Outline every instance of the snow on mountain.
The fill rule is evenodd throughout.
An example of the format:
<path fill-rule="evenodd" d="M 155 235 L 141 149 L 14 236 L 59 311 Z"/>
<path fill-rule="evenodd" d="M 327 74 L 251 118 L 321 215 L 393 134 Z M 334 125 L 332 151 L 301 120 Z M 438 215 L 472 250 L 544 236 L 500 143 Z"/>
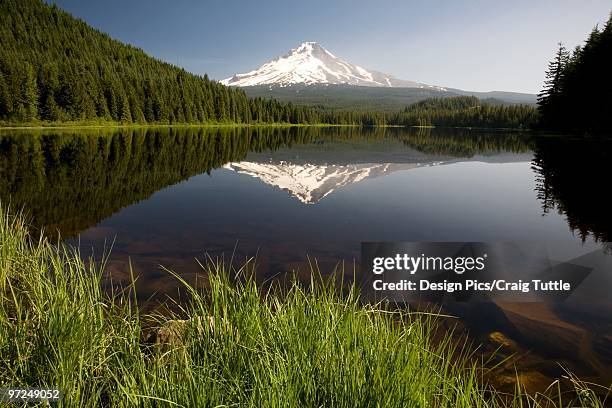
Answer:
<path fill-rule="evenodd" d="M 287 54 L 267 62 L 257 69 L 243 74 L 237 74 L 220 82 L 225 85 L 236 86 L 251 86 L 269 84 L 276 84 L 283 86 L 298 84 L 346 84 L 364 86 L 425 88 L 441 90 L 445 90 L 444 88 L 398 79 L 390 75 L 375 71 L 369 71 L 361 67 L 347 62 L 337 57 L 318 43 L 314 42 L 305 42 L 293 49 Z"/>
<path fill-rule="evenodd" d="M 283 161 L 277 162 L 257 162 L 241 161 L 243 162 L 228 163 L 224 167 L 231 170 L 257 178 L 265 183 L 286 191 L 303 203 L 308 204 L 314 204 L 334 191 L 349 184 L 356 183 L 368 178 L 379 177 L 397 171 L 438 164 L 440 163 L 366 163 L 342 165 L 335 164 L 323 165 L 306 163 L 302 164 L 295 164 Z"/>

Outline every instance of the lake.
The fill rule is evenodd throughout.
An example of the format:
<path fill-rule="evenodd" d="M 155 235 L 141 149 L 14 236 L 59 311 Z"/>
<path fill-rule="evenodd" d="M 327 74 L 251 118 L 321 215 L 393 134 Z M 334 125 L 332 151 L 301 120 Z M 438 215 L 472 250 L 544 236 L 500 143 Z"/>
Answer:
<path fill-rule="evenodd" d="M 522 241 L 555 242 L 569 260 L 609 243 L 612 226 L 608 198 L 612 143 L 603 140 L 487 131 L 388 128 L 382 129 L 296 127 L 292 128 L 168 128 L 152 129 L 5 131 L 0 132 L 0 199 L 14 208 L 24 208 L 35 227 L 44 227 L 47 236 L 79 246 L 83 256 L 99 257 L 112 246 L 107 268 L 115 283 L 129 283 L 129 264 L 138 276 L 138 291 L 143 299 L 174 293 L 179 284 L 160 264 L 192 281 L 202 270 L 196 260 L 223 259 L 239 268 L 247 260 L 254 262 L 259 282 L 296 275 L 307 280 L 314 266 L 325 274 L 342 265 L 349 274 L 359 263 L 361 241 Z M 560 372 L 558 362 L 585 379 L 608 384 L 612 379 L 612 270 L 590 275 L 582 291 L 560 305 L 528 304 L 447 305 L 446 311 L 461 317 L 460 327 L 487 350 L 502 346 L 511 361 L 499 369 L 499 381 L 514 382 L 513 364 L 517 365 L 536 389 Z"/>

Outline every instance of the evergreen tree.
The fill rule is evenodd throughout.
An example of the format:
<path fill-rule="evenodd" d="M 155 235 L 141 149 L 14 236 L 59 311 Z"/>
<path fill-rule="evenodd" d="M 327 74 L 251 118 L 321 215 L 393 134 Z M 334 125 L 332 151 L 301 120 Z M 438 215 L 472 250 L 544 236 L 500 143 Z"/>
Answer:
<path fill-rule="evenodd" d="M 8 116 L 9 112 L 9 106 L 12 104 L 10 100 L 9 91 L 8 86 L 4 78 L 4 74 L 0 71 L 0 118 Z"/>
<path fill-rule="evenodd" d="M 38 117 L 38 98 L 39 96 L 37 83 L 33 68 L 29 63 L 25 63 L 24 70 L 25 75 L 23 85 L 23 103 L 25 110 L 25 120 L 36 120 Z"/>
<path fill-rule="evenodd" d="M 130 123 L 132 122 L 132 118 L 130 110 L 129 100 L 128 100 L 127 96 L 124 95 L 121 102 L 121 112 L 120 121 L 124 123 Z"/>
<path fill-rule="evenodd" d="M 53 96 L 53 93 L 49 92 L 46 95 L 42 104 L 41 115 L 41 119 L 52 121 L 56 121 L 60 119 L 60 112 L 59 107 L 56 102 Z"/>
<path fill-rule="evenodd" d="M 566 67 L 569 62 L 569 54 L 563 44 L 559 42 L 557 52 L 554 59 L 549 62 L 548 70 L 546 72 L 546 77 L 543 90 L 538 95 L 538 108 L 542 116 L 546 118 L 557 109 L 556 103 L 558 103 L 559 96 L 562 92 L 563 81 Z"/>

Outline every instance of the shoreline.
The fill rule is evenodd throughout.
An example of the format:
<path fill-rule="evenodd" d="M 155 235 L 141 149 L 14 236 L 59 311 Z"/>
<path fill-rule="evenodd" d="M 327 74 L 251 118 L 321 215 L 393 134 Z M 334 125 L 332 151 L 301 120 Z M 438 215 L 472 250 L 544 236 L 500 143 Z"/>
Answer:
<path fill-rule="evenodd" d="M 138 129 L 161 128 L 256 128 L 269 127 L 274 128 L 307 127 L 334 127 L 357 128 L 391 128 L 414 129 L 459 129 L 481 131 L 500 131 L 523 132 L 535 133 L 537 130 L 526 128 L 499 128 L 477 127 L 459 127 L 437 126 L 412 126 L 390 125 L 380 125 L 366 126 L 355 124 L 327 124 L 323 123 L 311 124 L 270 123 L 254 124 L 231 123 L 191 124 L 186 123 L 172 124 L 97 124 L 66 123 L 55 125 L 24 125 L 4 126 L 0 125 L 0 131 L 7 130 L 35 130 L 58 129 Z"/>
<path fill-rule="evenodd" d="M 111 128 L 124 129 L 153 128 L 203 128 L 207 127 L 214 128 L 249 127 L 360 127 L 360 125 L 338 124 L 287 124 L 283 123 L 273 124 L 251 124 L 231 123 L 225 124 L 221 123 L 217 124 L 130 124 L 83 124 L 77 123 L 73 124 L 67 123 L 68 124 L 50 125 L 40 125 L 30 126 L 26 125 L 4 126 L 0 126 L 0 130 L 33 130 L 56 129 L 113 129 Z"/>

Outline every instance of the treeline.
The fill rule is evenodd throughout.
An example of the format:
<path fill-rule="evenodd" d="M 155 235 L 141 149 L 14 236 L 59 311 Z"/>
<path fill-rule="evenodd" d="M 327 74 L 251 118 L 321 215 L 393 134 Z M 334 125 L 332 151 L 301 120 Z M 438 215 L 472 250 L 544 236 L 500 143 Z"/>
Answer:
<path fill-rule="evenodd" d="M 319 117 L 322 123 L 357 123 L 364 126 L 378 126 L 385 125 L 410 127 L 415 126 L 462 127 L 499 128 L 513 128 L 528 129 L 538 122 L 538 111 L 534 106 L 526 105 L 494 105 L 472 96 L 456 96 L 458 97 L 434 98 L 428 98 L 405 107 L 402 111 L 394 113 L 376 112 L 319 111 Z"/>
<path fill-rule="evenodd" d="M 413 112 L 439 110 L 459 110 L 477 107 L 481 104 L 481 101 L 477 98 L 473 96 L 457 96 L 459 97 L 445 98 L 429 98 L 412 104 L 405 108 L 403 112 Z"/>
<path fill-rule="evenodd" d="M 578 46 L 570 53 L 561 43 L 554 59 L 549 63 L 544 88 L 538 96 L 538 107 L 540 114 L 540 121 L 539 126 L 546 129 L 565 130 L 576 130 L 597 132 L 612 130 L 612 77 L 610 68 L 612 64 L 612 14 L 602 29 L 594 28 L 583 46 Z"/>
<path fill-rule="evenodd" d="M 387 119 L 387 123 L 392 125 L 411 126 L 469 127 L 498 128 L 529 128 L 537 121 L 537 111 L 533 106 L 525 105 L 492 105 L 472 96 L 459 96 L 448 98 L 430 98 L 413 104 L 407 107 L 401 112 L 392 115 Z"/>

